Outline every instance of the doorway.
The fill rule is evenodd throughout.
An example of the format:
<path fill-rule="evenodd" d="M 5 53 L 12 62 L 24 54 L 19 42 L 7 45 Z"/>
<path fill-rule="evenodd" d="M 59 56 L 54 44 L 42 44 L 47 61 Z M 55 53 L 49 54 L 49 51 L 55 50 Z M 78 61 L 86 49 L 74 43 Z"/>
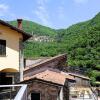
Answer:
<path fill-rule="evenodd" d="M 10 76 L 6 76 L 6 73 L 0 73 L 0 85 L 7 85 L 12 84 L 12 77 Z"/>
<path fill-rule="evenodd" d="M 5 75 L 7 74 L 5 73 L 0 73 L 0 85 L 11 85 L 12 83 L 12 81 L 13 77 Z M 10 87 L 3 87 L 1 88 L 0 89 L 0 93 L 2 91 L 6 91 L 10 89 Z"/>
<path fill-rule="evenodd" d="M 40 100 L 40 93 L 31 93 L 31 100 Z"/>

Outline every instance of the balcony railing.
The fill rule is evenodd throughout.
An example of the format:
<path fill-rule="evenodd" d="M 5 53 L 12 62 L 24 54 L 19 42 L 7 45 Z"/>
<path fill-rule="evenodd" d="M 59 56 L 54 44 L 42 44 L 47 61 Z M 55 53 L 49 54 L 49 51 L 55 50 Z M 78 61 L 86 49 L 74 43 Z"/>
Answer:
<path fill-rule="evenodd" d="M 0 100 L 9 100 L 7 99 L 12 100 L 27 100 L 27 85 L 23 84 L 19 85 L 0 85 Z"/>

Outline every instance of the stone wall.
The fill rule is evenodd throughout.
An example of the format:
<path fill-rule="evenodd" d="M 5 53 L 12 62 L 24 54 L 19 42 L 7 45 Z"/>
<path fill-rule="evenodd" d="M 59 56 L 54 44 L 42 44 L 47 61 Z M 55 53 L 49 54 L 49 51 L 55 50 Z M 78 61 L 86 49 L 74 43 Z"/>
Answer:
<path fill-rule="evenodd" d="M 31 93 L 35 93 L 33 92 L 37 93 L 40 93 L 41 97 L 40 96 L 41 100 L 57 100 L 60 89 L 60 87 L 58 86 L 53 85 L 49 83 L 45 83 L 37 81 L 33 81 L 33 82 L 28 83 L 28 93 L 29 97 L 28 95 L 28 100 L 32 100 L 30 99 L 31 97 Z"/>

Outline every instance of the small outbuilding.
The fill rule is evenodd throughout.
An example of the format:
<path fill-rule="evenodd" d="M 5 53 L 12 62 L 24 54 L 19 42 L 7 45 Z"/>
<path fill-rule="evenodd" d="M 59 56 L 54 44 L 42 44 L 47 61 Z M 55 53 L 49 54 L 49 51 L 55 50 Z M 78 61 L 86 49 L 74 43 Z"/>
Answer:
<path fill-rule="evenodd" d="M 25 81 L 21 82 L 28 85 L 28 100 L 69 100 L 69 86 L 70 82 L 75 82 L 74 77 L 70 75 L 64 73 L 60 70 L 63 70 L 65 66 L 66 62 L 66 54 L 62 54 L 64 55 L 60 55 L 46 59 L 43 59 L 35 60 L 35 62 L 31 60 L 30 62 L 28 59 L 28 63 L 24 71 L 24 80 Z"/>
<path fill-rule="evenodd" d="M 28 91 L 29 97 L 28 95 L 28 100 L 69 100 L 69 85 L 68 87 L 69 82 L 74 81 L 74 78 L 72 76 L 63 74 L 59 72 L 48 70 L 46 70 L 44 71 L 32 76 L 31 77 L 24 80 L 24 83 L 28 84 Z"/>

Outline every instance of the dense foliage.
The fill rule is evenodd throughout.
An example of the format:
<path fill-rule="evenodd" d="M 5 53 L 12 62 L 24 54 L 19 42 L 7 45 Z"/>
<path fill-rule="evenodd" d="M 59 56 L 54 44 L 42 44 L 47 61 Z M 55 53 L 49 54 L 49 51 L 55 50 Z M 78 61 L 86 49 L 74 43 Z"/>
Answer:
<path fill-rule="evenodd" d="M 49 36 L 54 37 L 56 34 L 56 30 L 54 29 L 52 29 L 48 27 L 43 26 L 31 21 L 23 20 L 22 22 L 23 26 L 23 30 L 29 33 L 34 35 L 35 34 L 41 36 L 39 35 L 45 36 Z M 17 27 L 17 21 L 10 21 L 9 23 Z"/>
<path fill-rule="evenodd" d="M 39 35 L 43 35 L 52 36 L 52 39 L 53 37 L 55 41 L 51 42 L 34 42 L 36 41 L 27 42 L 25 43 L 25 47 L 24 52 L 26 57 L 38 57 L 42 56 L 43 57 L 54 56 L 61 53 L 67 53 L 68 55 L 68 65 L 71 66 L 82 68 L 86 68 L 87 69 L 85 73 L 89 75 L 89 76 L 92 80 L 94 83 L 97 79 L 97 81 L 100 81 L 100 45 L 100 13 L 98 13 L 94 18 L 88 21 L 79 23 L 71 26 L 70 27 L 66 29 L 62 29 L 56 30 L 45 27 L 32 22 L 28 22 L 32 24 L 30 24 L 30 29 L 28 24 L 27 27 L 24 23 L 23 27 L 24 25 L 24 30 L 29 32 L 33 32 L 35 34 Z M 14 22 L 13 23 L 14 25 Z"/>

